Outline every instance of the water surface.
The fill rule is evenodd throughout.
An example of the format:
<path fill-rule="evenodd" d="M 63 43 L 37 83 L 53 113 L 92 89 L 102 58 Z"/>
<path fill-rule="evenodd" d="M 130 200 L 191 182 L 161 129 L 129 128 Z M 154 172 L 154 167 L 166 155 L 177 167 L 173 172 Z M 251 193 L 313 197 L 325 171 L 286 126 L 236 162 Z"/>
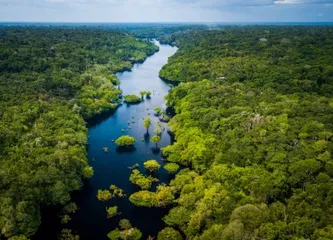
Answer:
<path fill-rule="evenodd" d="M 149 235 L 156 236 L 157 232 L 164 227 L 163 221 L 161 219 L 168 209 L 150 208 L 142 208 L 136 207 L 128 201 L 128 197 L 119 199 L 113 199 L 107 202 L 100 202 L 96 197 L 98 189 L 108 189 L 112 183 L 124 190 L 128 196 L 132 193 L 140 189 L 136 186 L 132 185 L 129 179 L 131 172 L 128 168 L 136 163 L 140 163 L 140 172 L 146 173 L 142 166 L 143 162 L 150 159 L 156 159 L 162 164 L 161 154 L 153 151 L 154 144 L 150 142 L 143 124 L 143 118 L 150 117 L 152 121 L 152 125 L 149 130 L 150 137 L 154 135 L 153 130 L 159 120 L 154 115 L 154 107 L 165 107 L 165 103 L 164 96 L 169 92 L 169 86 L 158 77 L 158 74 L 163 65 L 167 63 L 168 58 L 176 52 L 177 48 L 165 45 L 161 45 L 157 42 L 154 42 L 160 47 L 160 51 L 151 56 L 142 64 L 136 64 L 130 72 L 117 73 L 117 75 L 121 82 L 120 86 L 124 95 L 131 94 L 139 94 L 140 91 L 145 90 L 152 92 L 151 99 L 146 99 L 141 103 L 137 105 L 129 105 L 125 104 L 119 107 L 115 113 L 107 117 L 96 119 L 89 127 L 89 135 L 88 154 L 89 162 L 93 167 L 95 172 L 93 178 L 89 180 L 89 184 L 76 196 L 77 204 L 80 209 L 72 218 L 72 221 L 66 226 L 72 229 L 80 235 L 80 239 L 107 239 L 107 233 L 117 227 L 120 219 L 125 218 L 130 220 L 133 226 L 139 228 L 144 234 L 143 240 Z M 136 138 L 135 151 L 131 152 L 116 152 L 116 146 L 112 141 L 122 135 L 130 135 Z M 110 219 L 106 219 L 106 207 L 117 205 L 122 215 Z M 170 177 L 162 167 L 155 175 L 160 179 L 160 183 L 169 181 Z M 167 132 L 163 132 L 161 141 L 159 145 L 162 147 L 170 144 L 171 139 Z M 109 147 L 109 152 L 105 153 L 102 147 Z M 146 137 L 145 141 L 140 140 Z M 127 132 L 122 132 L 123 128 Z"/>

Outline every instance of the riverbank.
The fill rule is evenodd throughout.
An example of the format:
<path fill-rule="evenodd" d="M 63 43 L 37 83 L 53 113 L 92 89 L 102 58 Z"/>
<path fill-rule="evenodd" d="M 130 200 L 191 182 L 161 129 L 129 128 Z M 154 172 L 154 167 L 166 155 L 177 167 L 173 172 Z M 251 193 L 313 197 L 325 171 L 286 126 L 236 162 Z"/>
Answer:
<path fill-rule="evenodd" d="M 133 226 L 141 230 L 144 236 L 156 236 L 158 231 L 164 227 L 162 217 L 167 213 L 167 209 L 151 208 L 137 208 L 128 201 L 128 196 L 139 189 L 130 183 L 129 178 L 131 171 L 128 167 L 138 163 L 141 172 L 145 173 L 142 163 L 149 159 L 155 159 L 162 165 L 164 164 L 160 154 L 153 151 L 154 144 L 150 143 L 150 138 L 153 134 L 154 128 L 159 121 L 152 110 L 156 107 L 165 107 L 164 96 L 169 92 L 169 86 L 158 77 L 159 70 L 167 63 L 168 58 L 176 52 L 177 48 L 160 44 L 155 41 L 156 44 L 160 46 L 160 50 L 146 59 L 144 63 L 134 64 L 132 70 L 116 74 L 120 81 L 120 87 L 123 91 L 123 95 L 136 94 L 143 90 L 152 92 L 151 99 L 146 99 L 138 105 L 130 105 L 124 104 L 119 106 L 116 111 L 111 114 L 101 115 L 89 122 L 89 129 L 88 154 L 89 164 L 94 167 L 95 174 L 81 191 L 74 193 L 73 197 L 80 210 L 72 216 L 72 220 L 61 227 L 72 229 L 74 233 L 80 235 L 80 239 L 107 239 L 106 234 L 117 227 L 119 220 L 125 218 L 130 220 Z M 96 198 L 97 190 L 102 189 L 108 189 L 112 183 L 126 191 L 127 197 L 106 202 L 101 202 Z M 131 135 L 137 139 L 134 152 L 116 152 L 116 146 L 112 141 L 122 135 Z M 153 185 L 153 191 L 157 184 L 168 183 L 172 177 L 162 168 L 155 176 L 161 181 Z M 118 205 L 120 215 L 107 220 L 105 208 Z M 165 130 L 161 137 L 160 147 L 171 144 L 171 138 Z M 152 125 L 147 135 L 142 119 L 147 117 L 151 118 Z M 49 240 L 52 229 L 44 228 L 45 234 L 36 239 L 41 239 L 47 235 Z M 108 154 L 103 151 L 104 147 L 108 148 Z M 122 129 L 127 130 L 122 133 Z"/>

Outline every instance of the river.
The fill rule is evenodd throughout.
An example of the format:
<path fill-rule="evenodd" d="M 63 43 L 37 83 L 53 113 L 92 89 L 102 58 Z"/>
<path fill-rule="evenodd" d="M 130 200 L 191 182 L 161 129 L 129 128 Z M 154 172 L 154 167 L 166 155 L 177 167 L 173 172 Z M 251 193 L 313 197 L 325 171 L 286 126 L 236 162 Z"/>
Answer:
<path fill-rule="evenodd" d="M 154 114 L 154 107 L 165 107 L 164 97 L 170 89 L 168 85 L 158 77 L 159 71 L 167 62 L 168 58 L 176 52 L 178 48 L 165 45 L 161 45 L 156 40 L 155 42 L 161 49 L 141 64 L 135 64 L 131 70 L 117 74 L 123 94 L 138 94 L 141 90 L 152 91 L 151 99 L 145 99 L 142 103 L 135 105 L 122 104 L 114 113 L 107 116 L 102 116 L 89 123 L 88 157 L 89 163 L 94 169 L 94 175 L 84 187 L 84 188 L 73 196 L 79 209 L 72 217 L 71 221 L 62 227 L 71 229 L 80 236 L 80 240 L 107 239 L 107 233 L 117 227 L 120 219 L 126 218 L 136 227 L 142 231 L 144 240 L 149 236 L 155 236 L 164 226 L 162 218 L 168 211 L 167 209 L 155 208 L 139 208 L 130 203 L 128 199 L 130 194 L 141 189 L 129 181 L 131 170 L 127 168 L 136 163 L 140 164 L 140 172 L 145 173 L 142 162 L 151 159 L 156 159 L 163 167 L 164 163 L 161 158 L 161 153 L 155 153 L 151 150 L 156 146 L 147 139 L 143 141 L 146 130 L 143 125 L 143 118 L 150 117 L 153 125 L 149 128 L 150 137 L 154 135 L 153 131 L 159 119 Z M 118 186 L 126 192 L 127 198 L 115 199 L 105 202 L 98 201 L 96 194 L 99 189 L 108 189 L 111 184 Z M 112 141 L 122 135 L 130 135 L 136 138 L 135 151 L 131 152 L 116 152 L 116 146 Z M 47 223 L 43 223 L 42 228 L 37 235 L 37 239 L 50 239 L 52 234 L 51 225 L 55 223 L 46 219 Z M 165 182 L 169 182 L 171 177 L 162 167 L 155 175 L 160 181 L 152 186 L 152 190 L 155 190 L 156 185 Z M 106 207 L 118 205 L 121 215 L 107 220 Z M 171 138 L 165 130 L 162 134 L 159 146 L 163 147 L 171 144 Z M 102 148 L 109 147 L 109 152 L 105 153 Z M 123 128 L 127 132 L 122 132 Z"/>

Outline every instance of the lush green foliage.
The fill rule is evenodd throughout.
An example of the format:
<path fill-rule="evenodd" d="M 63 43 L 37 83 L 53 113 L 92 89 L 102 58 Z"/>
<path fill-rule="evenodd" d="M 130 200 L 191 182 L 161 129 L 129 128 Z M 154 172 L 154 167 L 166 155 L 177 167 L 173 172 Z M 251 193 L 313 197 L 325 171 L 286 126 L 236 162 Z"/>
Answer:
<path fill-rule="evenodd" d="M 137 206 L 146 207 L 151 207 L 155 205 L 155 195 L 154 193 L 147 190 L 144 190 L 131 194 L 129 198 L 130 202 Z"/>
<path fill-rule="evenodd" d="M 147 130 L 147 133 L 149 128 L 150 128 L 151 124 L 151 119 L 149 118 L 145 118 L 144 121 L 144 126 Z"/>
<path fill-rule="evenodd" d="M 141 171 L 134 169 L 131 174 L 129 179 L 132 183 L 137 185 L 141 188 L 146 190 L 150 188 L 153 183 L 158 181 L 158 179 L 154 178 L 151 176 L 146 176 L 139 172 Z"/>
<path fill-rule="evenodd" d="M 155 143 L 156 147 L 157 148 L 158 148 L 158 144 L 161 140 L 161 137 L 159 135 L 155 135 L 151 138 L 151 142 L 154 143 Z"/>
<path fill-rule="evenodd" d="M 103 201 L 107 201 L 111 199 L 112 197 L 112 195 L 110 191 L 108 190 L 98 190 L 96 198 L 97 196 L 98 200 Z"/>
<path fill-rule="evenodd" d="M 123 26 L 125 25 L 117 26 L 117 27 L 127 31 L 132 35 L 133 35 L 140 38 L 151 38 L 149 39 L 155 38 L 157 39 L 163 36 L 168 35 L 173 33 L 186 31 L 187 32 L 192 31 L 196 31 L 208 29 L 208 26 L 202 25 L 185 24 L 181 23 L 151 23 L 147 24 L 147 23 L 143 25 L 139 24 L 129 25 Z M 167 42 L 163 42 L 162 40 L 162 43 L 169 43 Z"/>
<path fill-rule="evenodd" d="M 146 95 L 146 98 L 150 98 L 151 94 L 152 94 L 151 91 L 140 91 L 140 94 L 143 100 L 144 95 Z"/>
<path fill-rule="evenodd" d="M 156 192 L 152 192 L 145 190 L 137 192 L 132 194 L 129 199 L 134 205 L 144 207 L 153 207 L 151 206 L 160 207 L 165 207 L 173 203 L 175 197 L 174 196 L 174 187 L 170 187 L 163 184 L 162 184 L 158 186 L 157 185 L 157 190 Z"/>
<path fill-rule="evenodd" d="M 179 165 L 175 163 L 167 163 L 166 165 L 165 163 L 164 169 L 170 173 L 172 173 L 172 174 L 177 172 L 179 168 Z"/>
<path fill-rule="evenodd" d="M 174 108 L 176 115 L 169 123 L 176 136 L 176 142 L 162 150 L 169 161 L 182 164 L 190 168 L 180 171 L 170 185 L 181 195 L 174 201 L 178 203 L 163 220 L 170 226 L 179 229 L 190 239 L 330 239 L 332 230 L 333 194 L 332 150 L 333 124 L 333 28 L 329 27 L 227 27 L 220 31 L 211 31 L 192 33 L 179 33 L 168 38 L 180 47 L 179 52 L 175 54 L 161 72 L 161 77 L 184 82 L 173 89 L 167 98 L 169 106 Z M 259 40 L 266 37 L 267 41 Z"/>
<path fill-rule="evenodd" d="M 61 232 L 61 233 L 58 238 L 60 240 L 78 240 L 80 239 L 79 235 L 77 235 L 73 234 L 71 229 L 63 229 Z M 24 240 L 23 238 L 21 239 L 16 239 L 15 237 L 15 240 Z"/>
<path fill-rule="evenodd" d="M 119 224 L 120 228 L 120 231 L 117 227 L 116 229 L 112 231 L 107 235 L 109 239 L 114 240 L 119 240 L 117 239 L 126 240 L 137 240 L 141 239 L 142 235 L 142 234 L 139 229 L 135 228 L 134 229 L 128 219 L 122 219 Z"/>
<path fill-rule="evenodd" d="M 155 160 L 148 160 L 144 162 L 144 167 L 150 171 L 151 172 L 153 172 L 159 170 L 159 169 L 161 165 Z"/>
<path fill-rule="evenodd" d="M 123 190 L 115 185 L 111 185 L 109 188 L 109 190 L 111 193 L 113 197 L 125 197 L 126 195 L 124 191 L 125 190 Z"/>
<path fill-rule="evenodd" d="M 141 102 L 141 98 L 138 96 L 134 94 L 130 94 L 132 95 L 128 95 L 124 96 L 125 102 L 131 104 L 139 103 Z"/>
<path fill-rule="evenodd" d="M 107 217 L 110 218 L 118 214 L 118 207 L 116 206 L 112 206 L 114 207 L 110 207 L 106 208 L 107 213 Z"/>
<path fill-rule="evenodd" d="M 87 131 L 84 119 L 116 107 L 119 100 L 118 80 L 113 73 L 130 68 L 135 61 L 141 61 L 158 50 L 155 45 L 147 41 L 139 40 L 119 32 L 94 29 L 25 28 L 0 28 L 0 170 L 0 235 L 8 237 L 23 235 L 29 237 L 35 232 L 40 223 L 40 206 L 58 205 L 65 204 L 70 200 L 70 192 L 79 189 L 82 184 L 80 179 L 92 177 L 93 169 L 88 166 L 86 155 Z"/>
<path fill-rule="evenodd" d="M 162 108 L 160 107 L 155 107 L 154 110 L 155 111 L 157 116 L 160 116 L 163 112 Z"/>
<path fill-rule="evenodd" d="M 133 145 L 136 141 L 136 139 L 135 138 L 128 135 L 125 135 L 120 137 L 115 141 L 115 145 L 116 144 L 119 146 L 128 146 Z"/>
<path fill-rule="evenodd" d="M 180 233 L 176 230 L 170 227 L 166 227 L 158 233 L 157 240 L 181 240 L 183 239 Z"/>

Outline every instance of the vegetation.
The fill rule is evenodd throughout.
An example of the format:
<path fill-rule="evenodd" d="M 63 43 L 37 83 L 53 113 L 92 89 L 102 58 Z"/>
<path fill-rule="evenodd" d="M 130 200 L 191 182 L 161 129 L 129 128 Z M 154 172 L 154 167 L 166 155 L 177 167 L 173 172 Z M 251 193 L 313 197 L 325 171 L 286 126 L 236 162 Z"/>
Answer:
<path fill-rule="evenodd" d="M 71 202 L 67 204 L 63 207 L 63 210 L 62 208 L 63 213 L 68 214 L 75 213 L 78 209 L 77 205 L 73 202 Z"/>
<path fill-rule="evenodd" d="M 158 181 L 158 179 L 154 178 L 151 176 L 146 176 L 140 173 L 140 171 L 136 169 L 134 169 L 131 174 L 129 180 L 134 184 L 138 185 L 141 189 L 145 189 L 146 190 L 150 188 L 153 183 Z"/>
<path fill-rule="evenodd" d="M 107 214 L 107 218 L 111 218 L 119 214 L 118 212 L 118 208 L 117 206 L 113 206 L 113 207 L 106 208 Z"/>
<path fill-rule="evenodd" d="M 111 199 L 112 197 L 112 195 L 110 191 L 108 190 L 98 190 L 97 196 L 98 200 L 103 201 L 107 201 Z"/>
<path fill-rule="evenodd" d="M 225 27 L 221 30 L 186 33 L 177 33 L 164 39 L 181 47 L 159 74 L 165 79 L 183 82 L 171 91 L 167 98 L 169 107 L 173 108 L 177 114 L 170 122 L 171 129 L 175 135 L 176 140 L 174 144 L 163 149 L 163 153 L 169 161 L 188 167 L 179 172 L 170 184 L 180 196 L 175 200 L 177 204 L 164 219 L 167 225 L 181 231 L 189 239 L 330 239 L 329 233 L 332 228 L 332 174 L 333 90 L 333 70 L 331 64 L 333 60 L 333 32 L 331 27 Z M 266 37 L 265 42 L 259 40 Z"/>
<path fill-rule="evenodd" d="M 107 201 L 115 197 L 122 197 L 126 196 L 126 195 L 123 190 L 119 188 L 114 185 L 111 185 L 109 190 L 98 190 L 97 195 L 98 200 L 103 201 Z"/>
<path fill-rule="evenodd" d="M 87 166 L 83 168 L 83 177 L 87 179 L 89 179 L 93 176 L 94 172 L 93 168 L 91 166 Z"/>
<path fill-rule="evenodd" d="M 63 229 L 61 232 L 60 236 L 57 238 L 60 240 L 78 240 L 80 239 L 79 235 L 77 235 L 73 234 L 71 229 Z M 12 240 L 25 240 L 26 238 L 25 239 L 23 238 L 15 239 L 17 238 L 12 238 Z"/>
<path fill-rule="evenodd" d="M 156 116 L 160 116 L 163 112 L 162 108 L 160 107 L 155 107 L 154 110 L 156 112 Z"/>
<path fill-rule="evenodd" d="M 140 91 L 141 98 L 143 101 L 144 96 L 146 92 L 144 91 Z"/>
<path fill-rule="evenodd" d="M 151 125 L 151 119 L 149 118 L 145 118 L 144 121 L 144 126 L 147 130 L 147 134 L 148 132 L 148 131 Z"/>
<path fill-rule="evenodd" d="M 151 185 L 139 171 L 131 174 L 133 182 L 139 182 L 144 190 L 131 194 L 129 200 L 138 207 L 173 207 L 163 219 L 168 226 L 158 234 L 158 239 L 217 239 L 332 239 L 333 183 L 332 141 L 333 135 L 333 29 L 326 26 L 315 27 L 275 26 L 219 27 L 208 31 L 206 26 L 153 28 L 128 29 L 136 37 L 160 37 L 161 42 L 178 46 L 179 50 L 159 73 L 162 79 L 181 83 L 173 88 L 167 97 L 168 105 L 176 114 L 172 119 L 160 109 L 154 109 L 162 121 L 169 122 L 175 137 L 174 144 L 163 149 L 163 154 L 169 162 L 164 168 L 170 172 L 177 172 L 179 164 L 185 166 L 168 185 L 160 185 L 155 192 L 147 191 Z M 41 221 L 40 207 L 65 205 L 62 214 L 65 223 L 70 219 L 70 215 L 77 207 L 69 203 L 71 192 L 80 188 L 82 179 L 93 176 L 93 170 L 87 163 L 86 149 L 87 133 L 85 120 L 104 112 L 116 109 L 122 99 L 115 72 L 129 69 L 134 62 L 140 62 L 158 49 L 151 43 L 116 31 L 96 29 L 24 28 L 0 28 L 0 217 L 1 237 L 12 240 L 27 239 L 34 234 Z M 107 234 L 110 239 L 140 239 L 143 234 L 124 219 L 119 228 Z M 115 196 L 124 196 L 123 191 L 112 185 L 109 190 L 98 190 L 97 198 L 105 202 Z M 134 145 L 135 139 L 124 135 L 117 144 L 121 146 Z M 79 239 L 66 228 L 58 239 Z M 160 131 L 156 130 L 151 140 L 158 147 Z M 150 118 L 144 124 L 147 131 L 151 125 Z"/>
<path fill-rule="evenodd" d="M 157 190 L 156 192 L 152 192 L 145 190 L 140 191 L 132 194 L 129 199 L 131 203 L 132 203 L 137 206 L 144 207 L 165 207 L 173 203 L 175 197 L 174 196 L 174 188 L 162 184 L 158 186 L 157 185 Z"/>
<path fill-rule="evenodd" d="M 111 185 L 109 189 L 113 197 L 125 197 L 126 195 L 122 189 L 121 189 L 115 185 Z"/>
<path fill-rule="evenodd" d="M 144 167 L 150 171 L 150 172 L 154 172 L 158 170 L 159 170 L 159 169 L 161 165 L 155 160 L 148 160 L 144 162 Z"/>
<path fill-rule="evenodd" d="M 151 142 L 154 143 L 155 143 L 156 147 L 157 150 L 158 148 L 158 143 L 160 142 L 161 138 L 159 135 L 155 135 L 151 138 Z"/>
<path fill-rule="evenodd" d="M 180 233 L 176 230 L 170 227 L 166 227 L 158 233 L 157 240 L 181 240 L 183 239 Z"/>
<path fill-rule="evenodd" d="M 165 163 L 164 169 L 171 174 L 173 174 L 177 172 L 179 168 L 179 165 L 175 163 L 167 163 L 166 165 Z"/>
<path fill-rule="evenodd" d="M 118 105 L 121 92 L 117 86 L 119 82 L 114 73 L 130 68 L 135 61 L 141 61 L 159 49 L 150 41 L 140 40 L 120 32 L 109 30 L 78 28 L 74 30 L 69 28 L 45 28 L 1 27 L 0 32 L 0 168 L 0 238 L 7 238 L 23 236 L 28 238 L 33 235 L 41 222 L 40 207 L 64 205 L 70 201 L 70 193 L 81 188 L 81 178 L 90 178 L 94 171 L 88 166 L 86 153 L 87 133 L 86 124 L 84 120 L 106 111 L 115 109 Z"/>
<path fill-rule="evenodd" d="M 133 104 L 142 102 L 141 101 L 141 98 L 138 96 L 134 94 L 130 94 L 132 95 L 128 95 L 124 96 L 125 102 L 129 104 Z"/>
<path fill-rule="evenodd" d="M 161 136 L 161 135 L 164 130 L 164 129 L 163 125 L 159 122 L 156 124 L 156 128 L 154 129 L 154 133 L 159 136 Z"/>
<path fill-rule="evenodd" d="M 115 141 L 115 145 L 116 144 L 119 146 L 129 146 L 133 145 L 136 141 L 136 139 L 128 135 L 125 135 L 120 137 Z"/>
<path fill-rule="evenodd" d="M 144 207 L 153 207 L 155 204 L 155 195 L 154 193 L 147 190 L 144 190 L 131 194 L 129 198 L 130 202 L 137 206 Z"/>
<path fill-rule="evenodd" d="M 141 98 L 143 99 L 143 98 L 146 94 L 146 98 L 150 98 L 150 97 L 152 93 L 149 91 L 140 91 Z"/>
<path fill-rule="evenodd" d="M 122 219 L 119 224 L 120 228 L 121 229 L 116 228 L 116 229 L 112 231 L 107 235 L 109 239 L 114 240 L 119 240 L 117 239 L 126 240 L 137 240 L 141 239 L 142 235 L 142 234 L 139 229 L 135 228 L 134 229 L 128 219 Z"/>

